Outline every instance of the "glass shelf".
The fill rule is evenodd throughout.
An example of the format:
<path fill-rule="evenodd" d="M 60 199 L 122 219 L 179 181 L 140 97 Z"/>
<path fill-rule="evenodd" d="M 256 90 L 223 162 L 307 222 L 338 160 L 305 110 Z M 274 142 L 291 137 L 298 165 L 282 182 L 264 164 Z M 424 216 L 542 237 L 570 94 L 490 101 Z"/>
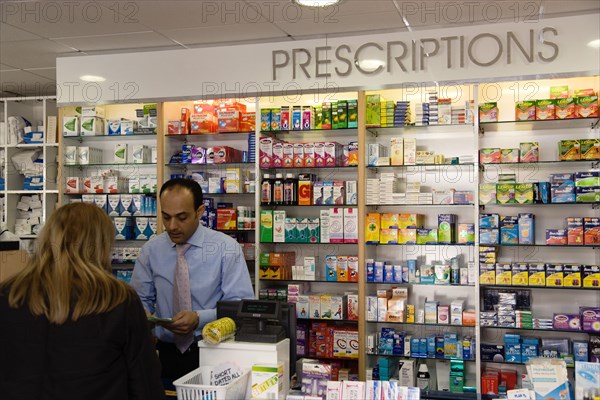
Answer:
<path fill-rule="evenodd" d="M 478 205 L 481 207 L 491 206 L 492 207 L 496 206 L 499 207 L 524 207 L 535 206 L 533 207 L 542 206 L 564 206 L 585 205 L 589 205 L 596 206 L 600 205 L 600 202 L 575 202 L 573 203 L 512 203 L 500 204 L 496 203 L 482 204 Z"/>
<path fill-rule="evenodd" d="M 412 204 L 404 203 L 394 203 L 392 204 L 367 204 L 367 206 L 372 207 L 396 206 L 407 207 L 471 207 L 475 205 L 473 203 L 465 204 L 418 204 L 410 203 Z"/>
<path fill-rule="evenodd" d="M 260 242 L 260 244 L 271 245 L 285 245 L 294 246 L 299 245 L 301 246 L 308 245 L 312 246 L 317 245 L 327 246 L 328 245 L 352 245 L 357 247 L 358 243 L 307 243 L 302 243 L 282 242 Z"/>
<path fill-rule="evenodd" d="M 552 287 L 544 286 L 527 286 L 505 285 L 481 285 L 480 283 L 480 288 L 485 289 L 546 289 L 557 290 L 555 289 L 562 290 L 592 290 L 596 291 L 600 290 L 600 287 L 574 287 L 556 286 Z"/>
<path fill-rule="evenodd" d="M 256 229 L 244 229 L 230 230 L 226 230 L 212 229 L 212 230 L 224 233 L 241 233 L 252 232 L 256 232 Z"/>
<path fill-rule="evenodd" d="M 279 131 L 260 131 L 260 136 L 270 136 L 268 135 L 291 137 L 314 136 L 323 136 L 324 139 L 328 136 L 357 136 L 358 127 L 354 127 L 352 128 L 328 129 L 297 130 Z"/>
<path fill-rule="evenodd" d="M 217 133 L 195 134 L 165 134 L 165 138 L 172 139 L 179 139 L 184 141 L 188 141 L 192 139 L 199 140 L 211 141 L 232 140 L 247 140 L 250 134 L 256 133 L 254 132 L 232 132 L 230 133 Z"/>
<path fill-rule="evenodd" d="M 93 141 L 116 140 L 114 139 L 123 140 L 131 140 L 152 139 L 153 137 L 157 137 L 157 133 L 138 133 L 131 135 L 105 135 L 83 136 L 65 136 L 61 137 L 65 140 L 86 141 Z"/>
<path fill-rule="evenodd" d="M 473 288 L 476 286 L 474 285 L 457 285 L 447 284 L 443 285 L 439 284 L 438 285 L 434 284 L 411 283 L 404 282 L 366 282 L 366 284 L 371 285 L 391 285 L 414 286 L 423 286 L 428 287 L 445 288 L 443 289 L 450 288 L 457 288 L 468 287 Z"/>
<path fill-rule="evenodd" d="M 565 119 L 545 120 L 523 121 L 508 121 L 488 122 L 480 123 L 480 129 L 487 131 L 506 131 L 513 130 L 526 131 L 544 129 L 560 129 L 581 128 L 590 127 L 599 122 L 598 117 L 593 117 L 591 118 L 581 118 Z"/>
<path fill-rule="evenodd" d="M 265 279 L 261 278 L 260 281 L 263 282 L 284 283 L 308 282 L 321 283 L 342 284 L 358 284 L 358 282 L 344 281 L 338 281 L 316 280 L 302 280 L 298 279 L 294 280 L 293 279 L 285 280 Z"/>
<path fill-rule="evenodd" d="M 357 166 L 322 166 L 320 167 L 287 167 L 281 168 L 271 167 L 265 168 L 267 167 L 262 167 L 259 169 L 266 171 L 272 171 L 277 170 L 277 171 L 300 170 L 306 170 L 308 171 L 334 169 L 356 169 L 359 167 Z"/>
<path fill-rule="evenodd" d="M 511 244 L 513 245 L 505 244 L 480 244 L 478 245 L 485 247 L 489 246 L 492 247 L 501 247 L 505 248 L 516 247 L 541 247 L 558 248 L 562 249 L 569 248 L 585 248 L 596 249 L 596 250 L 600 248 L 600 244 L 586 245 L 558 245 L 536 244 Z"/>
<path fill-rule="evenodd" d="M 591 165 L 598 164 L 600 160 L 567 160 L 563 161 L 557 160 L 552 160 L 533 162 L 502 163 L 491 163 L 479 164 L 480 167 L 484 169 L 488 169 L 492 167 L 517 167 L 517 169 L 524 169 L 528 167 L 535 166 L 542 168 L 547 168 L 560 165 L 574 165 L 572 166 L 581 165 Z"/>
<path fill-rule="evenodd" d="M 223 167 L 232 166 L 254 166 L 256 162 L 229 162 L 227 163 L 198 164 L 192 163 L 166 163 L 165 165 L 166 167 L 179 168 L 197 167 L 210 168 L 215 168 L 223 166 Z"/>
<path fill-rule="evenodd" d="M 585 334 L 594 334 L 598 332 L 577 330 L 559 329 L 552 329 L 530 328 L 521 328 L 509 327 L 487 326 L 480 326 L 481 329 L 510 330 L 531 331 L 540 331 L 553 333 L 554 332 L 578 333 Z"/>
<path fill-rule="evenodd" d="M 128 194 L 131 195 L 142 195 L 155 197 L 157 194 L 156 192 L 150 193 L 140 193 L 120 192 L 112 192 L 110 193 L 63 193 L 63 195 L 72 196 L 80 196 L 88 194 L 93 195 L 97 194 L 100 195 L 109 195 L 107 194 L 114 195 Z"/>
<path fill-rule="evenodd" d="M 233 196 L 248 195 L 252 195 L 257 194 L 254 192 L 245 192 L 241 193 L 203 193 L 204 198 L 205 197 L 220 196 Z"/>
<path fill-rule="evenodd" d="M 396 357 L 402 358 L 421 359 L 445 360 L 448 361 L 453 360 L 469 362 L 474 362 L 477 360 L 473 359 L 469 359 L 451 358 L 428 357 L 417 357 L 404 355 L 390 354 L 370 353 L 366 353 L 367 355 L 374 356 Z"/>
<path fill-rule="evenodd" d="M 281 208 L 279 207 L 288 208 L 321 208 L 325 207 L 330 208 L 355 208 L 359 206 L 355 205 L 339 204 L 309 205 L 293 205 L 280 204 L 276 205 L 261 205 L 261 207 L 266 208 Z"/>
<path fill-rule="evenodd" d="M 92 163 L 89 164 L 64 164 L 62 165 L 66 168 L 71 167 L 78 167 L 82 168 L 89 167 L 95 167 L 114 166 L 118 166 L 125 167 L 129 168 L 139 166 L 155 166 L 158 164 L 154 163 Z"/>
<path fill-rule="evenodd" d="M 527 364 L 522 362 L 516 363 L 518 362 L 499 361 L 485 360 L 481 360 L 481 363 L 492 363 L 496 364 L 515 365 L 525 365 Z M 569 368 L 571 369 L 575 367 L 571 366 L 567 366 L 567 368 Z M 547 359 L 551 360 L 553 359 L 549 358 Z M 538 358 L 542 358 L 544 357 L 540 357 Z"/>
<path fill-rule="evenodd" d="M 460 244 L 456 243 L 450 244 L 442 244 L 438 243 L 426 244 L 393 244 L 387 243 L 389 244 L 377 243 L 366 243 L 367 246 L 447 246 L 472 247 L 476 245 L 472 244 Z"/>
<path fill-rule="evenodd" d="M 457 164 L 426 164 L 404 165 L 395 165 L 373 166 L 369 166 L 365 167 L 369 170 L 377 171 L 379 169 L 407 169 L 416 168 L 414 169 L 421 168 L 441 168 L 456 167 L 460 168 L 465 167 L 474 167 L 477 163 L 461 163 Z"/>
<path fill-rule="evenodd" d="M 366 126 L 367 131 L 392 130 L 417 130 L 432 129 L 430 128 L 436 129 L 440 129 L 456 127 L 473 127 L 473 125 L 469 123 L 465 123 L 461 124 L 443 124 L 421 125 L 415 125 L 393 126 L 380 127 L 372 126 Z"/>
<path fill-rule="evenodd" d="M 305 321 L 312 322 L 328 322 L 349 323 L 356 323 L 360 322 L 357 320 L 339 319 L 335 319 L 315 318 L 301 318 L 297 317 L 297 322 Z"/>
<path fill-rule="evenodd" d="M 400 322 L 380 321 L 376 321 L 368 320 L 365 322 L 372 324 L 390 324 L 408 326 L 414 326 L 437 327 L 441 327 L 445 328 L 446 327 L 469 328 L 476 328 L 476 326 L 472 325 L 463 325 L 441 324 L 436 324 L 416 323 Z"/>

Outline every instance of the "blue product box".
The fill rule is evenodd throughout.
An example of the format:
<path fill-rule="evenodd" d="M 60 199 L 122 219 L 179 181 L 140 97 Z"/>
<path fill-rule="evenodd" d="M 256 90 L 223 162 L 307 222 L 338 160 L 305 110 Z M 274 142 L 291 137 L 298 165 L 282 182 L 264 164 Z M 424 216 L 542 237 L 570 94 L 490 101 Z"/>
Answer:
<path fill-rule="evenodd" d="M 420 338 L 418 337 L 415 337 L 411 338 L 411 357 L 420 357 L 419 353 L 420 347 Z"/>
<path fill-rule="evenodd" d="M 392 278 L 394 283 L 402 283 L 403 281 L 403 267 L 400 265 L 393 265 L 393 278 Z"/>
<path fill-rule="evenodd" d="M 556 186 L 558 185 L 551 184 L 551 203 L 574 203 L 576 199 L 575 190 L 575 186 L 573 182 L 563 184 Z"/>
<path fill-rule="evenodd" d="M 334 204 L 333 185 L 334 187 L 333 181 L 324 181 L 323 184 L 323 204 L 326 205 L 332 205 Z"/>
<path fill-rule="evenodd" d="M 521 351 L 521 344 L 517 343 L 505 343 L 505 361 L 508 362 L 516 363 L 520 363 L 522 362 Z"/>
<path fill-rule="evenodd" d="M 366 260 L 367 281 L 368 282 L 374 282 L 374 270 L 375 266 L 374 265 L 374 261 L 372 259 Z"/>
<path fill-rule="evenodd" d="M 391 264 L 386 264 L 384 265 L 384 269 L 383 282 L 386 283 L 394 283 L 394 266 Z"/>
<path fill-rule="evenodd" d="M 302 110 L 295 107 L 292 110 L 291 117 L 292 123 L 291 128 L 292 126 L 292 130 L 302 130 Z"/>
<path fill-rule="evenodd" d="M 384 273 L 384 266 L 383 262 L 375 262 L 374 273 L 374 282 L 383 283 Z"/>
<path fill-rule="evenodd" d="M 574 174 L 570 173 L 557 173 L 555 174 L 550 174 L 549 176 L 549 180 L 551 184 L 561 183 L 568 182 L 573 182 L 574 180 Z"/>
<path fill-rule="evenodd" d="M 417 269 L 416 260 L 412 259 L 408 259 L 410 260 L 407 260 L 408 272 L 408 283 L 420 283 L 420 280 L 417 280 L 416 271 Z"/>
<path fill-rule="evenodd" d="M 573 346 L 573 353 L 575 361 L 579 361 L 588 362 L 589 358 L 589 353 L 588 342 L 586 341 L 579 341 L 575 340 L 572 342 Z"/>
<path fill-rule="evenodd" d="M 419 357 L 424 358 L 428 357 L 427 356 L 427 347 L 428 349 L 427 342 L 427 337 L 423 337 L 419 338 Z"/>
<path fill-rule="evenodd" d="M 535 244 L 535 215 L 531 213 L 519 213 L 518 216 L 518 244 Z"/>
<path fill-rule="evenodd" d="M 485 245 L 492 245 L 499 244 L 500 234 L 499 229 L 480 229 L 480 244 Z"/>
<path fill-rule="evenodd" d="M 436 336 L 435 338 L 435 342 L 436 350 L 435 357 L 443 359 L 444 357 L 444 337 L 442 336 Z"/>
<path fill-rule="evenodd" d="M 494 229 L 499 228 L 499 221 L 500 219 L 498 214 L 481 214 L 479 218 L 479 225 L 480 229 Z"/>
<path fill-rule="evenodd" d="M 430 358 L 435 358 L 436 356 L 436 337 L 434 336 L 431 336 L 427 337 L 427 357 Z"/>
<path fill-rule="evenodd" d="M 393 354 L 396 355 L 404 355 L 404 336 L 401 334 L 396 334 L 395 336 L 394 334 L 393 349 Z"/>
<path fill-rule="evenodd" d="M 183 144 L 182 147 L 182 159 L 181 163 L 184 164 L 191 164 L 192 162 L 192 151 L 196 146 L 193 144 Z"/>
<path fill-rule="evenodd" d="M 541 203 L 546 204 L 550 202 L 550 182 L 535 182 L 534 185 L 534 202 L 539 204 Z"/>

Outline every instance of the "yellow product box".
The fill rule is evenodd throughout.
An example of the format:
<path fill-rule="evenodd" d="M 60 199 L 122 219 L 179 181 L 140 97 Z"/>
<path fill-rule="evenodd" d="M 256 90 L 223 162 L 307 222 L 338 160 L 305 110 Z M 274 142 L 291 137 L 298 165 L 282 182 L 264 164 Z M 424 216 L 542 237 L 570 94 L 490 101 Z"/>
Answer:
<path fill-rule="evenodd" d="M 496 285 L 512 285 L 512 268 L 511 264 L 497 263 L 496 266 Z"/>
<path fill-rule="evenodd" d="M 377 127 L 381 125 L 381 102 L 385 101 L 381 95 L 377 94 L 373 95 L 366 95 L 366 116 L 365 123 L 367 127 Z"/>
<path fill-rule="evenodd" d="M 402 229 L 398 229 L 398 243 L 401 244 L 416 244 L 417 234 L 417 229 L 415 228 L 400 228 Z"/>
<path fill-rule="evenodd" d="M 381 229 L 392 229 L 390 228 L 398 229 L 398 214 L 394 213 L 385 213 L 381 214 Z"/>
<path fill-rule="evenodd" d="M 512 263 L 512 285 L 517 286 L 525 286 L 529 285 L 529 271 L 528 264 L 524 263 Z"/>
<path fill-rule="evenodd" d="M 524 101 L 522 102 L 517 102 L 515 105 L 515 121 L 536 120 L 536 101 Z"/>
<path fill-rule="evenodd" d="M 534 183 L 518 183 L 514 185 L 514 199 L 517 204 L 532 204 L 534 196 Z"/>
<path fill-rule="evenodd" d="M 284 365 L 282 361 L 277 364 L 256 364 L 251 367 L 251 381 L 252 399 L 261 400 L 271 399 L 270 400 L 284 399 L 286 394 L 284 392 Z"/>
<path fill-rule="evenodd" d="M 496 284 L 496 269 L 495 265 L 491 264 L 480 264 L 480 272 L 479 281 L 480 285 L 492 285 Z"/>
<path fill-rule="evenodd" d="M 559 86 L 554 86 L 550 87 L 550 99 L 565 98 L 569 97 L 569 90 L 568 85 L 563 85 Z"/>
<path fill-rule="evenodd" d="M 600 139 L 579 139 L 580 147 L 580 154 L 582 160 L 596 160 L 600 159 Z"/>
<path fill-rule="evenodd" d="M 366 227 L 366 233 L 365 231 L 366 237 L 366 243 L 374 243 L 372 244 L 380 243 L 380 213 L 370 213 L 367 214 L 365 223 Z"/>
<path fill-rule="evenodd" d="M 399 237 L 398 236 L 398 229 L 393 228 L 389 228 L 385 229 L 383 227 L 380 231 L 380 243 L 385 244 L 398 244 Z"/>
<path fill-rule="evenodd" d="M 552 99 L 541 99 L 536 101 L 536 109 L 535 120 L 551 120 L 555 119 L 555 101 Z"/>
<path fill-rule="evenodd" d="M 399 137 L 394 137 L 390 139 L 390 165 L 403 165 L 404 161 L 404 153 L 403 138 Z"/>
<path fill-rule="evenodd" d="M 546 264 L 546 287 L 562 287 L 563 285 L 564 274 L 563 271 L 563 264 Z"/>
<path fill-rule="evenodd" d="M 418 228 L 422 227 L 423 219 L 423 215 L 419 214 L 398 214 L 398 228 L 402 229 L 405 228 Z"/>
<path fill-rule="evenodd" d="M 581 156 L 580 149 L 580 144 L 579 140 L 561 140 L 558 144 L 559 160 L 562 161 L 576 160 L 580 160 Z"/>
<path fill-rule="evenodd" d="M 546 286 L 546 273 L 545 264 L 541 263 L 530 263 L 529 266 L 529 286 Z"/>
<path fill-rule="evenodd" d="M 581 287 L 582 284 L 581 265 L 568 264 L 563 266 L 563 276 L 564 274 L 563 283 L 563 287 Z"/>
<path fill-rule="evenodd" d="M 413 304 L 406 304 L 406 323 L 415 323 L 415 305 Z"/>
<path fill-rule="evenodd" d="M 516 184 L 512 183 L 506 183 L 502 184 L 496 184 L 496 202 L 499 204 L 510 204 L 515 203 L 515 188 Z"/>
<path fill-rule="evenodd" d="M 594 265 L 584 265 L 582 271 L 582 279 L 583 287 L 595 287 L 600 288 L 600 266 Z"/>

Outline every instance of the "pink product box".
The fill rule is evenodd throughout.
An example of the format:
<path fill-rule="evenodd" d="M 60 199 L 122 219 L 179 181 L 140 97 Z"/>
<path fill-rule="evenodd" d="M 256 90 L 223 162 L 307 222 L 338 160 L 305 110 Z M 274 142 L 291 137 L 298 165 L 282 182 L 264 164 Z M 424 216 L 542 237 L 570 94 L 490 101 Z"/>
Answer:
<path fill-rule="evenodd" d="M 282 168 L 284 164 L 284 155 L 283 142 L 276 141 L 278 142 L 273 143 L 272 150 L 272 159 L 271 164 L 273 168 Z"/>
<path fill-rule="evenodd" d="M 339 144 L 334 142 L 324 142 L 325 152 L 325 166 L 336 166 L 338 162 L 341 157 L 341 149 Z"/>
<path fill-rule="evenodd" d="M 600 308 L 592 308 L 582 307 L 580 310 L 582 321 L 582 330 L 590 332 L 600 332 Z"/>
<path fill-rule="evenodd" d="M 554 314 L 553 319 L 553 328 L 563 330 L 581 330 L 581 320 L 579 314 Z"/>
<path fill-rule="evenodd" d="M 283 144 L 283 167 L 286 168 L 290 168 L 294 167 L 294 144 L 285 142 Z"/>
<path fill-rule="evenodd" d="M 307 143 L 304 143 L 304 166 L 307 167 L 315 167 L 315 143 L 311 142 Z"/>
<path fill-rule="evenodd" d="M 269 137 L 265 137 L 260 139 L 259 146 L 259 166 L 262 168 L 271 168 L 272 166 L 273 149 L 274 139 Z"/>
<path fill-rule="evenodd" d="M 294 167 L 304 167 L 304 144 L 302 143 L 294 143 L 293 152 L 293 157 Z"/>
<path fill-rule="evenodd" d="M 315 142 L 314 145 L 314 149 L 315 167 L 321 167 L 325 166 L 325 143 L 323 142 Z"/>

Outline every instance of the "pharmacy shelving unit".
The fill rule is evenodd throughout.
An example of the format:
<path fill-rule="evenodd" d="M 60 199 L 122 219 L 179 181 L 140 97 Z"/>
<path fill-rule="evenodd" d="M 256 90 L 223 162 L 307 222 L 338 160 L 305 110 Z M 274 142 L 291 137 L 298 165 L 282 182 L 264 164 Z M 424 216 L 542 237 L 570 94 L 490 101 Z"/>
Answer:
<path fill-rule="evenodd" d="M 558 144 L 560 140 L 587 139 L 600 139 L 599 118 L 583 118 L 558 120 L 515 121 L 515 101 L 549 98 L 549 86 L 568 85 L 570 89 L 598 88 L 598 77 L 571 78 L 525 82 L 508 82 L 489 84 L 500 89 L 503 96 L 496 98 L 486 98 L 485 84 L 480 87 L 479 102 L 494 101 L 498 103 L 499 113 L 498 122 L 479 123 L 479 148 L 519 148 L 520 142 L 539 142 L 539 161 L 527 163 L 481 164 L 480 183 L 496 183 L 500 174 L 516 174 L 517 183 L 547 182 L 549 174 L 571 173 L 598 170 L 599 160 L 587 160 L 559 161 Z M 600 217 L 599 203 L 565 203 L 535 204 L 486 204 L 480 206 L 480 213 L 496 213 L 502 216 L 516 216 L 520 213 L 531 213 L 535 215 L 535 243 L 531 245 L 496 245 L 498 262 L 537 263 L 589 265 L 600 265 L 600 247 L 588 245 L 546 245 L 546 229 L 566 229 L 566 217 Z M 600 291 L 596 288 L 585 288 L 502 285 L 490 284 L 480 285 L 481 301 L 491 290 L 527 290 L 531 297 L 531 309 L 534 318 L 552 318 L 554 313 L 578 314 L 580 306 L 600 307 Z M 570 330 L 565 331 L 481 326 L 481 344 L 504 344 L 504 333 L 516 333 L 522 336 L 544 338 L 568 338 L 572 340 L 588 340 L 590 333 Z M 524 372 L 524 364 L 506 363 L 501 368 Z M 498 363 L 482 361 L 481 368 L 498 367 Z"/>
<path fill-rule="evenodd" d="M 390 157 L 394 156 L 391 142 L 393 138 L 416 139 L 416 150 L 442 154 L 446 160 L 457 157 L 453 164 L 425 160 L 416 165 L 406 165 L 408 160 L 384 162 L 380 166 L 367 155 L 366 178 L 367 201 L 364 214 L 422 214 L 424 228 L 438 229 L 438 214 L 455 214 L 458 223 L 476 223 L 478 211 L 475 202 L 477 189 L 478 169 L 473 156 L 477 148 L 476 129 L 472 122 L 451 124 L 393 127 L 393 116 L 388 127 L 366 127 L 366 146 L 382 145 L 388 148 Z M 365 256 L 367 260 L 382 261 L 406 267 L 408 260 L 417 260 L 417 269 L 426 264 L 443 263 L 450 264 L 451 258 L 457 258 L 462 271 L 466 274 L 468 264 L 475 261 L 477 253 L 475 243 L 459 244 L 455 241 L 452 245 L 435 243 L 423 245 L 365 242 Z M 464 277 L 463 283 L 442 285 L 432 284 L 367 282 L 365 291 L 367 296 L 376 296 L 378 290 L 388 290 L 394 287 L 408 288 L 408 298 L 405 303 L 415 305 L 415 319 L 427 300 L 449 305 L 454 300 L 464 300 L 464 310 L 475 311 L 479 305 L 475 282 Z M 372 315 L 366 317 L 366 332 L 371 343 L 384 327 L 418 337 L 441 335 L 447 332 L 456 333 L 460 339 L 465 335 L 477 340 L 478 330 L 476 326 L 454 326 L 449 324 L 391 323 Z M 393 193 L 407 193 L 407 185 L 420 184 L 420 193 L 431 193 L 435 191 L 471 191 L 474 200 L 464 204 L 439 204 L 392 198 L 376 190 L 370 199 L 369 192 L 384 177 L 395 182 L 383 185 L 393 187 Z M 423 102 L 429 102 L 429 91 L 438 91 L 436 87 L 421 87 L 417 94 L 394 90 L 367 92 L 368 96 L 377 94 L 387 101 L 410 101 L 413 115 Z M 464 106 L 465 119 L 474 90 L 473 86 L 464 85 L 453 88 L 452 92 L 437 94 L 441 98 L 452 98 L 452 107 Z M 479 376 L 474 360 L 465 360 L 465 386 L 478 387 Z M 379 349 L 368 344 L 365 348 L 367 368 L 374 368 L 381 356 Z M 426 362 L 430 371 L 435 368 L 436 358 L 423 358 L 416 363 Z M 366 307 L 366 299 L 362 298 L 361 306 Z"/>
<path fill-rule="evenodd" d="M 357 101 L 357 92 L 348 93 L 337 93 L 326 98 L 316 94 L 311 96 L 299 96 L 293 103 L 284 97 L 263 98 L 259 100 L 261 110 L 285 107 L 289 107 L 289 130 L 275 124 L 272 128 L 267 125 L 262 126 L 257 141 L 257 158 L 260 168 L 257 180 L 258 201 L 257 218 L 261 218 L 261 212 L 285 213 L 285 218 L 306 219 L 311 218 L 321 222 L 320 215 L 336 208 L 336 213 L 352 212 L 360 216 L 359 209 L 363 200 L 361 188 L 358 186 L 356 202 L 347 202 L 344 193 L 336 192 L 338 198 L 344 197 L 343 201 L 333 204 L 336 195 L 325 190 L 321 203 L 318 189 L 316 198 L 313 192 L 314 186 L 306 193 L 311 200 L 306 205 L 266 203 L 262 200 L 263 182 L 266 174 L 275 179 L 277 174 L 282 174 L 282 180 L 290 173 L 296 181 L 300 174 L 314 174 L 316 182 L 338 182 L 355 181 L 355 186 L 360 183 L 358 178 L 363 172 L 359 165 L 345 166 L 339 161 L 333 166 L 307 166 L 301 163 L 279 168 L 275 165 L 261 165 L 260 151 L 266 140 L 282 141 L 290 146 L 294 144 L 336 142 L 343 145 L 361 141 L 361 128 L 357 127 L 333 129 L 302 129 L 294 128 L 293 112 L 303 106 L 320 106 L 324 103 L 350 100 Z M 316 243 L 301 243 L 277 241 L 265 238 L 257 230 L 257 255 L 275 252 L 295 252 L 294 266 L 304 266 L 305 257 L 314 257 L 315 277 L 308 279 L 298 279 L 291 276 L 286 280 L 270 279 L 268 270 L 260 266 L 260 256 L 256 263 L 258 295 L 270 289 L 280 289 L 287 290 L 289 284 L 302 284 L 302 294 L 321 294 L 344 295 L 347 291 L 360 296 L 359 281 L 338 281 L 336 277 L 328 276 L 325 264 L 326 256 L 347 256 L 360 258 L 360 246 L 357 237 L 353 243 L 340 243 L 320 242 L 322 235 Z M 314 319 L 298 318 L 298 324 L 306 323 L 309 330 L 314 322 L 325 322 L 330 325 L 361 331 L 363 327 L 360 317 L 356 320 Z M 343 361 L 343 365 L 360 373 L 364 368 L 360 354 L 358 358 L 336 357 L 331 360 Z M 356 104 L 359 109 L 352 112 L 348 111 L 348 120 L 357 121 L 360 127 L 361 114 L 360 109 L 361 105 L 359 100 Z M 328 118 L 312 115 L 313 123 Z M 334 112 L 329 122 L 333 124 L 339 119 Z M 357 235 L 361 235 L 360 222 L 357 218 Z M 307 353 L 304 357 L 324 359 Z M 297 304 L 302 313 L 303 304 Z M 358 277 L 361 274 L 359 266 Z"/>
<path fill-rule="evenodd" d="M 138 180 L 133 178 L 154 177 L 160 176 L 162 157 L 160 150 L 161 142 L 159 138 L 162 133 L 160 123 L 156 128 L 136 127 L 131 135 L 107 135 L 107 125 L 109 120 L 122 120 L 137 121 L 136 109 L 143 109 L 144 104 L 114 104 L 104 106 L 104 128 L 95 135 L 85 136 L 63 136 L 63 118 L 77 116 L 81 119 L 81 112 L 79 108 L 71 107 L 64 107 L 60 109 L 59 130 L 61 141 L 59 156 L 61 162 L 59 176 L 60 191 L 59 195 L 61 205 L 74 201 L 88 201 L 99 202 L 105 199 L 108 206 L 109 199 L 121 195 L 140 195 L 145 199 L 148 206 L 137 214 L 132 216 L 122 212 L 109 214 L 117 227 L 121 222 L 115 218 L 126 217 L 127 223 L 133 224 L 132 235 L 127 239 L 117 237 L 113 251 L 113 273 L 127 281 L 130 276 L 137 254 L 147 239 L 136 235 L 136 225 L 148 222 L 160 233 L 162 227 L 156 222 L 159 212 L 158 203 L 153 211 L 150 205 L 157 196 L 150 180 Z M 107 171 L 115 172 L 123 181 L 119 188 L 109 192 L 107 187 L 90 192 L 86 190 L 84 181 L 79 181 L 80 187 L 76 190 L 71 190 L 75 178 L 88 178 L 101 175 Z M 82 161 L 75 150 L 84 147 L 94 148 L 103 151 L 100 159 L 87 158 L 87 161 Z M 146 146 L 146 157 L 134 161 L 134 146 Z M 126 146 L 124 162 L 116 159 L 115 152 L 117 145 Z M 158 117 L 163 112 L 160 103 L 157 107 Z M 144 192 L 143 183 L 149 188 Z M 89 182 L 90 186 L 97 182 Z"/>
<path fill-rule="evenodd" d="M 173 177 L 182 177 L 195 175 L 194 179 L 203 180 L 207 183 L 203 195 L 205 199 L 211 199 L 216 210 L 218 203 L 226 203 L 246 214 L 246 222 L 244 226 L 237 224 L 237 228 L 226 229 L 218 229 L 224 233 L 230 235 L 236 239 L 242 247 L 251 277 L 254 278 L 255 271 L 254 264 L 256 258 L 255 253 L 255 230 L 249 226 L 255 207 L 255 162 L 248 157 L 250 135 L 256 132 L 230 132 L 193 134 L 177 132 L 169 132 L 167 128 L 170 121 L 180 121 L 182 109 L 187 109 L 190 113 L 194 114 L 194 107 L 199 101 L 164 102 L 164 114 L 163 123 L 165 127 L 164 144 L 164 171 L 162 175 L 163 182 Z M 188 146 L 201 147 L 205 149 L 213 149 L 217 146 L 227 146 L 245 152 L 246 157 L 235 162 L 215 163 L 204 163 L 200 164 L 188 162 L 183 163 L 181 157 L 172 157 L 182 152 L 183 148 Z M 225 192 L 226 188 L 220 186 L 219 181 L 227 176 L 228 171 L 236 173 L 241 178 L 236 190 Z M 246 106 L 247 112 L 253 112 L 256 106 L 255 102 L 241 102 Z M 242 212 L 238 212 L 238 216 L 242 216 Z"/>
<path fill-rule="evenodd" d="M 37 195 L 42 204 L 41 213 L 36 210 L 36 217 L 42 225 L 55 208 L 58 200 L 57 179 L 57 160 L 58 146 L 56 130 L 48 135 L 45 131 L 43 142 L 38 144 L 26 144 L 10 134 L 9 123 L 9 117 L 20 116 L 29 121 L 33 132 L 38 132 L 47 128 L 48 117 L 57 117 L 56 97 L 18 97 L 0 99 L 0 119 L 1 129 L 5 132 L 0 143 L 2 177 L 5 183 L 4 187 L 0 192 L 3 204 L 1 215 L 2 227 L 14 232 L 17 206 L 22 196 Z M 24 190 L 25 177 L 16 168 L 12 159 L 18 153 L 36 151 L 39 159 L 43 159 L 43 163 L 35 170 L 37 175 L 42 176 L 43 184 L 39 190 Z M 18 233 L 25 247 L 30 245 L 37 235 L 34 231 Z M 56 124 L 50 127 L 56 128 Z"/>

